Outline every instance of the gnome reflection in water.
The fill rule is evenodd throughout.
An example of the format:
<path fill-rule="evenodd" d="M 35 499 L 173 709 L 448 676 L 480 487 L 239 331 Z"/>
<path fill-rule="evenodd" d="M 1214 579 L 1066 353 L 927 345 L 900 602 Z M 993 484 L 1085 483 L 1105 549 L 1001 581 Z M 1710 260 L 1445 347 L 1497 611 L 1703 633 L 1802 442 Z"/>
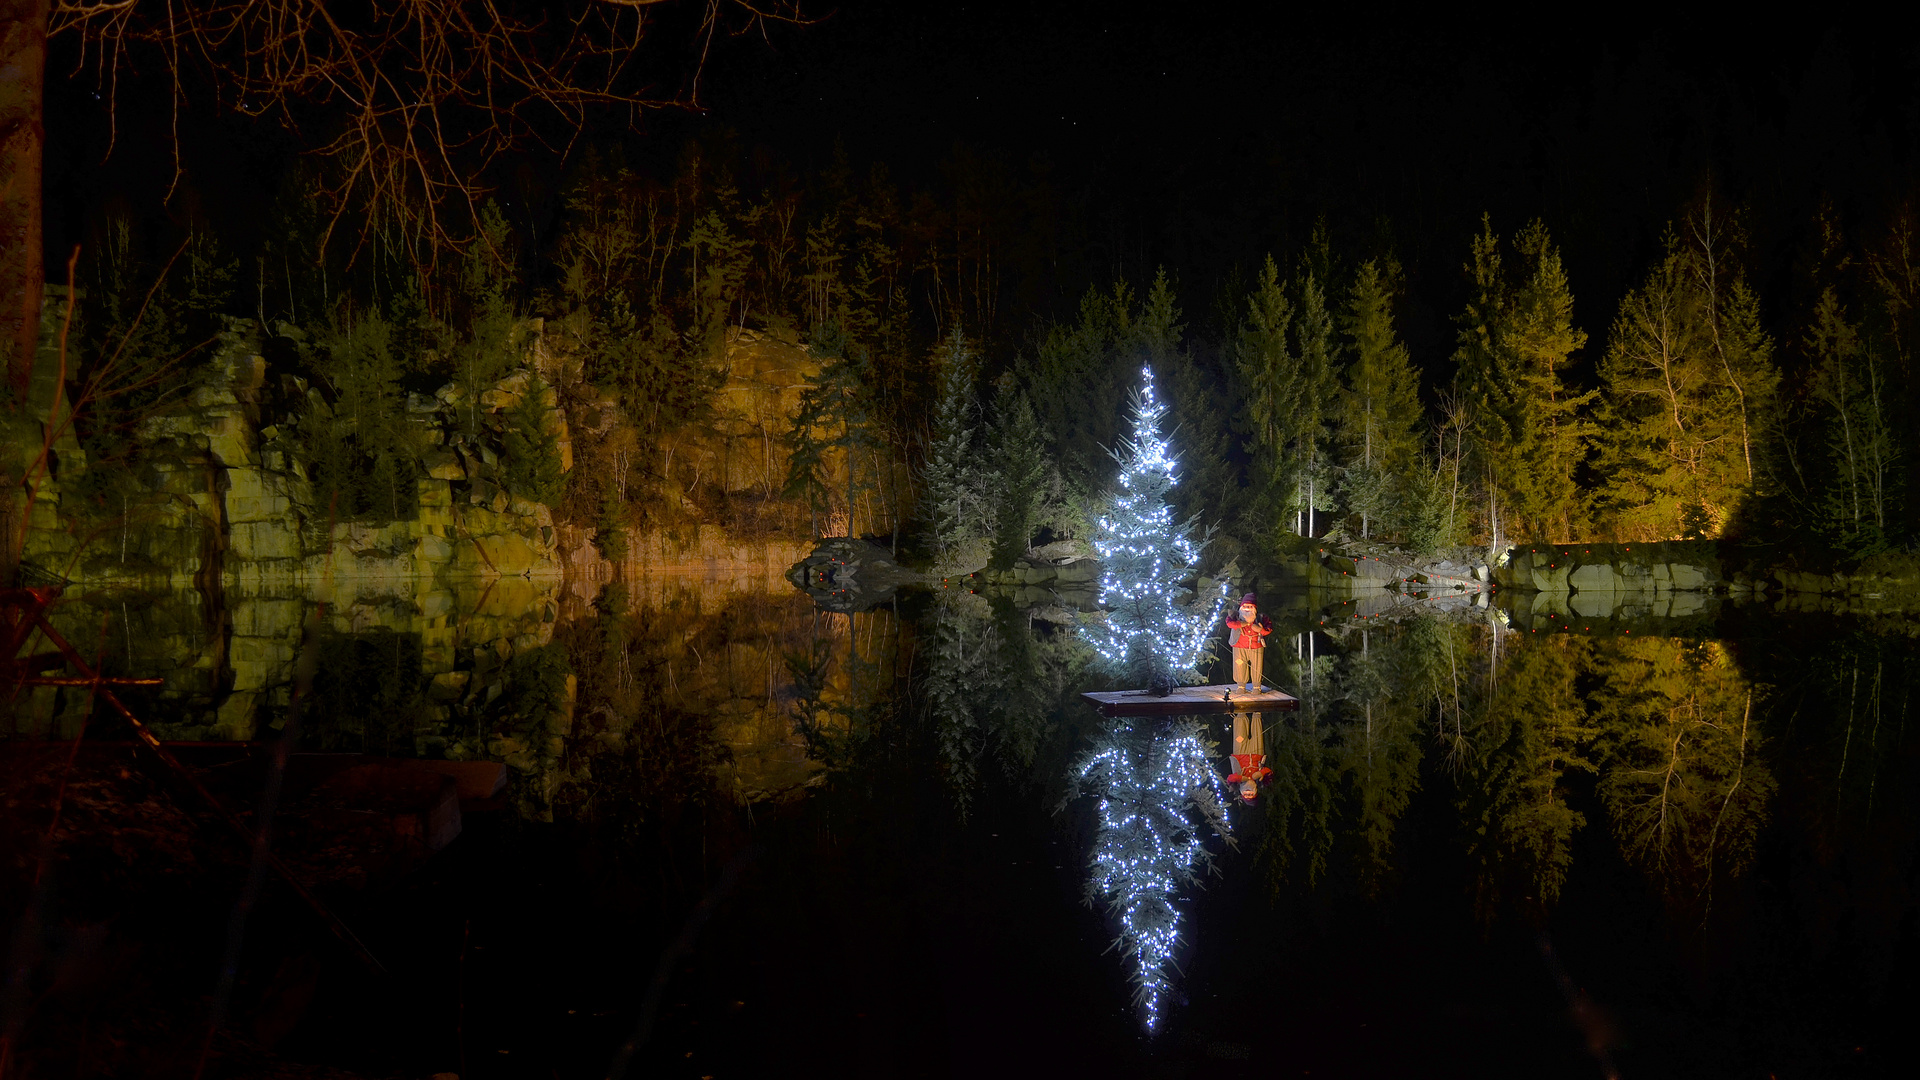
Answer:
<path fill-rule="evenodd" d="M 1228 784 L 1235 786 L 1243 803 L 1252 804 L 1257 796 L 1260 784 L 1272 776 L 1272 770 L 1265 765 L 1264 714 L 1234 713 L 1232 721 L 1232 744 Z"/>

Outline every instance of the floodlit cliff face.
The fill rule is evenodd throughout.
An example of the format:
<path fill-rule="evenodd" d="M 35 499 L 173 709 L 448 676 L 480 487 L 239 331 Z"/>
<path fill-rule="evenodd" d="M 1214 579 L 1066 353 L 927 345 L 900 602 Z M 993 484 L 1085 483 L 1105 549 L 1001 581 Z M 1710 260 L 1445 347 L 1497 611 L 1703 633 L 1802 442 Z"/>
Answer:
<path fill-rule="evenodd" d="M 630 578 L 653 573 L 778 574 L 813 550 L 803 510 L 796 512 L 779 498 L 788 470 L 790 453 L 785 441 L 804 392 L 820 372 L 820 362 L 794 339 L 737 328 L 729 330 L 721 365 L 726 379 L 712 401 L 710 417 L 664 441 L 661 473 L 678 482 L 713 484 L 729 503 L 769 511 L 758 525 L 701 520 L 708 515 L 683 493 L 674 508 L 678 523 L 656 525 L 629 537 L 624 571 Z M 826 469 L 831 487 L 845 483 L 845 457 L 829 452 Z M 792 519 L 780 520 L 782 508 Z"/>
<path fill-rule="evenodd" d="M 404 438 L 413 476 L 391 501 L 403 510 L 386 518 L 347 514 L 320 494 L 295 429 L 336 407 L 316 385 L 265 360 L 258 328 L 249 320 L 231 319 L 189 391 L 146 417 L 128 435 L 125 464 L 133 479 L 118 490 L 101 490 L 63 405 L 49 424 L 14 417 L 5 442 L 16 474 L 36 477 L 10 511 L 28 519 L 21 556 L 36 571 L 68 581 L 255 590 L 331 578 L 401 582 L 418 576 L 549 578 L 611 575 L 588 524 L 556 520 L 556 508 L 514 489 L 503 431 L 531 405 L 541 418 L 539 437 L 564 473 L 607 464 L 596 453 L 623 418 L 619 405 L 580 383 L 580 358 L 530 320 L 527 364 L 470 397 L 458 383 L 406 398 Z M 819 362 L 794 340 L 736 328 L 718 361 L 726 375 L 707 414 L 662 438 L 653 468 L 667 489 L 666 505 L 626 538 L 626 573 L 781 571 L 810 550 L 805 517 L 780 495 L 789 464 L 785 436 Z M 58 356 L 49 344 L 37 368 L 33 417 L 54 415 Z M 564 382 L 589 392 L 564 409 L 553 386 Z M 844 482 L 845 460 L 830 454 L 825 470 L 831 484 Z"/>
<path fill-rule="evenodd" d="M 340 577 L 400 580 L 423 576 L 558 578 L 564 573 L 563 540 L 549 506 L 517 495 L 504 485 L 498 447 L 452 423 L 455 409 L 470 410 L 451 387 L 433 398 L 409 397 L 408 428 L 420 464 L 408 516 L 397 520 L 349 520 L 315 493 L 306 465 L 294 454 L 286 427 L 289 408 L 317 411 L 330 407 L 318 391 L 296 376 L 270 373 L 251 321 L 231 319 L 204 374 L 184 397 L 145 418 L 129 436 L 128 465 L 139 491 L 88 495 L 84 488 L 85 454 L 63 414 L 38 432 L 15 432 L 10 442 L 29 476 L 41 441 L 51 434 L 47 466 L 15 512 L 29 516 L 21 557 L 37 570 L 73 581 L 142 583 L 151 586 L 252 588 Z M 486 391 L 472 411 L 492 417 L 517 406 L 533 385 L 531 373 L 522 369 Z M 546 432 L 565 469 L 571 465 L 568 426 L 549 389 L 541 400 Z"/>

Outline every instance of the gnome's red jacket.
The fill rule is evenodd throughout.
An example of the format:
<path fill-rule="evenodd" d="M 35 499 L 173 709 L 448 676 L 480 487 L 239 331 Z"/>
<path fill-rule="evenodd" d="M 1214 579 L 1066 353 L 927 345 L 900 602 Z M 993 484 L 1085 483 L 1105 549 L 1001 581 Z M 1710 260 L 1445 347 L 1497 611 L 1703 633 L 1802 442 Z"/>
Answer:
<path fill-rule="evenodd" d="M 1232 644 L 1233 648 L 1262 648 L 1264 644 L 1264 637 L 1273 631 L 1265 615 L 1257 615 L 1252 622 L 1243 622 L 1238 619 L 1237 614 L 1228 618 L 1227 625 L 1230 629 L 1239 631 Z"/>
<path fill-rule="evenodd" d="M 1273 771 L 1264 765 L 1265 754 L 1237 754 L 1232 756 L 1237 770 L 1228 776 L 1228 782 L 1236 784 L 1249 780 L 1260 782 L 1271 777 Z"/>

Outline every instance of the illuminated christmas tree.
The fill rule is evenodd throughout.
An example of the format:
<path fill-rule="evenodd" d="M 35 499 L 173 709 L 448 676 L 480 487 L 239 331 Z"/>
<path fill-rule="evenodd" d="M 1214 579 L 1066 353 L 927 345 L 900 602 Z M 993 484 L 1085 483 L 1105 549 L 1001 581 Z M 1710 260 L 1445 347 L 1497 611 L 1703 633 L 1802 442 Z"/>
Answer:
<path fill-rule="evenodd" d="M 1099 819 L 1087 893 L 1089 901 L 1102 900 L 1119 924 L 1119 948 L 1134 964 L 1135 997 L 1148 1030 L 1156 1028 L 1163 1003 L 1174 990 L 1172 970 L 1180 915 L 1174 903 L 1176 891 L 1193 884 L 1212 857 L 1202 841 L 1206 832 L 1229 835 L 1219 778 L 1200 722 L 1189 718 L 1170 723 L 1146 718 L 1103 732 L 1076 771 L 1078 793 L 1097 797 Z"/>
<path fill-rule="evenodd" d="M 1180 681 L 1198 680 L 1198 665 L 1210 656 L 1209 645 L 1230 585 L 1223 581 L 1215 598 L 1194 597 L 1188 583 L 1197 579 L 1199 558 L 1211 532 L 1194 537 L 1198 517 L 1177 523 L 1167 496 L 1177 481 L 1175 460 L 1160 427 L 1168 409 L 1156 396 L 1151 368 L 1143 370 L 1143 385 L 1131 395 L 1132 435 L 1113 454 L 1120 466 L 1117 490 L 1101 513 L 1093 543 L 1103 566 L 1100 601 L 1106 616 L 1082 625 L 1085 635 L 1108 670 L 1164 694 Z"/>

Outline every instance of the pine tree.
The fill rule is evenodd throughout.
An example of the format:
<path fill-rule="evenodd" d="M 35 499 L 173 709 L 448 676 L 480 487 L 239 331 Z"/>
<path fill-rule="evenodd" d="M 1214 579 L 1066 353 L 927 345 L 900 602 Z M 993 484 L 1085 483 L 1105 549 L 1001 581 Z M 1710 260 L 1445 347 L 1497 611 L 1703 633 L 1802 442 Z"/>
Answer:
<path fill-rule="evenodd" d="M 1079 477 L 1099 473 L 1106 449 L 1120 435 L 1120 405 L 1123 400 L 1126 372 L 1121 357 L 1132 340 L 1133 296 L 1125 284 L 1118 282 L 1108 292 L 1090 288 L 1081 301 L 1075 323 L 1050 326 L 1033 356 L 1017 358 L 1013 368 L 1026 389 L 1038 423 L 1060 467 Z"/>
<path fill-rule="evenodd" d="M 1119 922 L 1118 947 L 1133 963 L 1135 998 L 1148 1031 L 1157 1027 L 1163 1003 L 1174 990 L 1172 961 L 1179 934 L 1180 913 L 1173 903 L 1176 890 L 1193 885 L 1212 861 L 1204 842 L 1206 832 L 1229 836 L 1219 780 L 1204 733 L 1197 720 L 1187 719 L 1170 726 L 1151 720 L 1103 730 L 1075 771 L 1076 791 L 1099 799 L 1099 816 L 1087 893 L 1089 901 L 1102 900 Z"/>
<path fill-rule="evenodd" d="M 1520 259 L 1521 281 L 1513 297 L 1509 343 L 1517 359 L 1517 371 L 1525 399 L 1531 404 L 1531 421 L 1537 433 L 1522 471 L 1513 476 L 1517 519 L 1530 525 L 1534 535 L 1568 537 L 1576 530 L 1580 499 L 1575 470 L 1584 457 L 1592 429 L 1582 416 L 1597 396 L 1596 392 L 1575 393 L 1565 382 L 1564 374 L 1588 336 L 1571 323 L 1573 299 L 1559 254 L 1542 222 L 1535 220 L 1515 237 L 1515 250 Z"/>
<path fill-rule="evenodd" d="M 1774 527 L 1801 533 L 1806 543 L 1856 557 L 1902 540 L 1901 525 L 1906 517 L 1904 440 L 1895 431 L 1901 400 L 1897 375 L 1903 367 L 1901 322 L 1905 315 L 1898 284 L 1884 276 L 1889 267 L 1870 260 L 1866 283 L 1860 282 L 1860 269 L 1844 245 L 1836 213 L 1824 206 L 1815 221 L 1817 241 L 1806 284 L 1807 305 L 1791 347 L 1796 366 L 1794 393 L 1778 395 L 1771 440 L 1763 446 L 1764 475 L 1784 498 L 1769 513 Z"/>
<path fill-rule="evenodd" d="M 505 453 L 505 483 L 515 495 L 556 507 L 564 495 L 566 478 L 553 431 L 549 430 L 549 409 L 553 400 L 553 391 L 537 376 L 529 379 L 525 390 L 505 412 L 506 428 L 502 436 Z"/>
<path fill-rule="evenodd" d="M 1884 359 L 1851 319 L 1831 286 L 1822 291 L 1805 335 L 1806 348 L 1817 365 L 1812 374 L 1813 396 L 1826 410 L 1826 452 L 1833 481 L 1818 501 L 1822 519 L 1840 549 L 1863 555 L 1886 544 L 1897 480 L 1894 468 L 1898 450 L 1888 411 L 1890 393 Z"/>
<path fill-rule="evenodd" d="M 1225 597 L 1226 582 L 1219 597 L 1190 599 L 1200 557 L 1212 530 L 1197 540 L 1193 534 L 1199 517 L 1177 522 L 1168 496 L 1175 485 L 1176 462 L 1160 429 L 1168 408 L 1156 396 L 1151 369 L 1146 369 L 1141 387 L 1131 395 L 1132 436 L 1111 453 L 1120 466 L 1118 487 L 1100 514 L 1093 542 L 1102 563 L 1101 602 L 1106 618 L 1082 627 L 1106 668 L 1165 693 L 1177 679 L 1196 678 Z"/>
<path fill-rule="evenodd" d="M 1405 347 L 1398 340 L 1393 325 L 1389 284 L 1376 262 L 1369 260 L 1358 268 L 1341 321 L 1349 355 L 1340 402 L 1340 437 L 1345 457 L 1344 469 L 1348 509 L 1361 515 L 1361 536 L 1368 537 L 1371 523 L 1383 517 L 1396 517 L 1411 495 L 1420 461 L 1420 430 L 1425 422 L 1418 397 L 1418 382 Z"/>
<path fill-rule="evenodd" d="M 315 496 L 342 519 L 361 517 L 391 520 L 412 518 L 417 510 L 417 435 L 405 412 L 406 396 L 401 389 L 402 366 L 392 351 L 392 326 L 375 314 L 326 332 L 306 354 L 315 372 L 334 397 L 330 407 L 315 401 L 298 422 L 299 439 L 313 479 Z"/>
<path fill-rule="evenodd" d="M 1539 910 L 1556 901 L 1573 857 L 1572 839 L 1585 822 L 1584 813 L 1569 806 L 1570 773 L 1593 771 L 1589 754 L 1597 733 L 1576 685 L 1586 644 L 1564 640 L 1518 651 L 1505 664 L 1487 696 L 1470 702 L 1462 719 L 1471 735 L 1460 743 L 1455 804 L 1464 824 L 1464 847 L 1475 873 L 1476 913 L 1487 922 L 1512 905 Z"/>

